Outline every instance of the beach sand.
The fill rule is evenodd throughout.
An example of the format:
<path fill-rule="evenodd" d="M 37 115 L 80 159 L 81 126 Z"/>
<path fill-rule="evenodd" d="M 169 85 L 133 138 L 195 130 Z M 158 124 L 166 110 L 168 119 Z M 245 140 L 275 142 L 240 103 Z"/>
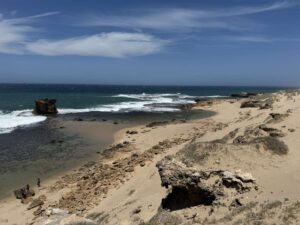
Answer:
<path fill-rule="evenodd" d="M 0 224 L 43 224 L 60 216 L 66 221 L 78 214 L 74 221 L 86 218 L 86 224 L 219 224 L 299 224 L 300 210 L 300 194 L 299 190 L 300 180 L 300 153 L 298 149 L 300 142 L 300 94 L 297 90 L 256 96 L 252 99 L 259 107 L 240 108 L 242 102 L 249 101 L 249 99 L 237 99 L 215 100 L 198 103 L 194 108 L 216 112 L 212 117 L 185 121 L 179 120 L 167 123 L 118 128 L 101 124 L 101 130 L 97 122 L 65 122 L 65 130 L 80 132 L 80 135 L 91 142 L 104 138 L 109 139 L 105 134 L 113 132 L 113 145 L 105 150 L 95 154 L 89 162 L 46 180 L 40 188 L 33 186 L 37 197 L 42 195 L 46 197 L 37 217 L 32 214 L 37 208 L 27 210 L 28 204 L 22 204 L 12 196 L 2 200 L 0 204 Z M 52 208 L 59 208 L 65 210 L 66 214 L 47 213 Z M 192 180 L 200 174 L 206 174 L 195 187 Z M 194 202 L 188 197 L 196 191 L 199 195 L 194 195 Z M 169 188 L 162 187 L 162 183 L 169 183 Z M 178 193 L 175 197 L 171 193 L 172 189 Z M 209 201 L 207 195 L 213 196 L 213 200 Z M 185 174 L 179 180 L 179 174 Z M 69 224 L 56 222 L 52 224 Z M 160 171 L 156 166 L 160 164 Z"/>

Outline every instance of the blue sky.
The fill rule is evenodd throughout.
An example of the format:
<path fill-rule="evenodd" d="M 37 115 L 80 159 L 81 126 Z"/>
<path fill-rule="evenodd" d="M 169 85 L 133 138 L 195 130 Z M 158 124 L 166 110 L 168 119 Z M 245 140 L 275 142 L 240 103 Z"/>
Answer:
<path fill-rule="evenodd" d="M 106 1 L 92 0 L 0 0 L 0 82 L 112 84 L 214 85 L 289 86 L 300 86 L 300 1 L 294 0 L 183 0 L 179 1 L 113 0 Z"/>

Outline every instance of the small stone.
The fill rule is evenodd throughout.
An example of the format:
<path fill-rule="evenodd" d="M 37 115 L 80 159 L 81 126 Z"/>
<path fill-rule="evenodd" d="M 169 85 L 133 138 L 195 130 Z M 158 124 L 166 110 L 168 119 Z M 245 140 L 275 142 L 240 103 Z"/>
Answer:
<path fill-rule="evenodd" d="M 133 209 L 133 214 L 137 214 L 141 212 L 141 207 L 136 208 L 134 211 Z"/>

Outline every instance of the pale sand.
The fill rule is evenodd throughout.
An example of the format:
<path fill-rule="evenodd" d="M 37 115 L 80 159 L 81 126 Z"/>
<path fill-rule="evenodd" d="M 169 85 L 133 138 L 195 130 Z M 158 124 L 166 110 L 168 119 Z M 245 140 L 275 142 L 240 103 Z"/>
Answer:
<path fill-rule="evenodd" d="M 289 150 L 288 155 L 276 155 L 266 152 L 260 152 L 246 151 L 239 154 L 229 152 L 225 155 L 217 155 L 206 162 L 205 167 L 210 168 L 220 167 L 234 170 L 239 169 L 249 172 L 256 178 L 259 188 L 258 192 L 246 194 L 244 198 L 245 202 L 255 199 L 260 202 L 267 200 L 283 200 L 287 198 L 291 200 L 300 200 L 299 186 L 300 182 L 300 153 L 298 148 L 300 144 L 300 95 L 291 96 L 275 93 L 277 100 L 274 104 L 272 109 L 240 108 L 240 102 L 246 100 L 217 100 L 212 106 L 199 106 L 200 108 L 218 112 L 215 116 L 205 119 L 156 127 L 153 129 L 140 126 L 129 129 L 136 130 L 140 133 L 133 135 L 126 135 L 127 129 L 123 129 L 115 134 L 115 143 L 126 141 L 134 142 L 134 152 L 143 152 L 159 142 L 166 139 L 183 138 L 188 140 L 184 143 L 172 147 L 165 152 L 156 156 L 143 167 L 136 167 L 134 172 L 130 173 L 123 184 L 109 190 L 107 195 L 95 206 L 89 208 L 83 215 L 97 214 L 102 215 L 105 224 L 138 224 L 139 220 L 148 221 L 156 214 L 162 199 L 166 196 L 167 190 L 161 186 L 160 178 L 156 166 L 157 162 L 167 155 L 174 154 L 179 151 L 192 140 L 199 142 L 207 142 L 222 138 L 230 132 L 239 127 L 238 135 L 243 133 L 246 127 L 263 124 L 271 112 L 284 113 L 291 109 L 289 116 L 280 122 L 267 125 L 282 130 L 285 136 L 281 138 L 288 146 Z M 23 205 L 12 197 L 0 202 L 0 224 L 22 224 L 31 223 L 33 210 L 26 210 L 27 205 Z M 36 189 L 37 196 L 43 194 L 47 196 L 46 206 L 56 202 L 64 194 L 74 187 L 68 186 L 51 193 L 47 188 Z M 208 210 L 200 206 L 184 210 L 180 210 L 174 213 L 188 215 L 195 212 L 204 212 Z M 107 163 L 126 156 L 131 153 L 117 153 L 113 159 L 108 159 Z M 43 183 L 43 187 L 50 187 L 59 178 L 54 178 Z M 136 214 L 132 212 L 138 208 L 142 210 Z M 287 129 L 296 129 L 292 133 Z"/>

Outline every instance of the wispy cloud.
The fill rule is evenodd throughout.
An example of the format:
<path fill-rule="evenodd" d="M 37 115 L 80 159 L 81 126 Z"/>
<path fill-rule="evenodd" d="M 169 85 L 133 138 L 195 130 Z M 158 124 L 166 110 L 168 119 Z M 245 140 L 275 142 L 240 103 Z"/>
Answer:
<path fill-rule="evenodd" d="M 240 35 L 237 35 L 233 36 L 221 36 L 219 40 L 224 40 L 228 42 L 245 42 L 262 43 L 281 42 L 299 42 L 300 40 L 300 38 L 280 38 L 276 37 L 258 36 L 250 36 L 245 35 L 241 36 Z"/>
<path fill-rule="evenodd" d="M 40 30 L 32 24 L 39 18 L 56 15 L 60 12 L 48 12 L 41 14 L 20 18 L 6 19 L 0 18 L 0 53 L 13 54 L 34 54 L 51 56 L 60 55 L 100 56 L 105 57 L 115 57 L 120 58 L 130 56 L 138 56 L 156 53 L 162 50 L 163 48 L 170 41 L 161 39 L 149 34 L 130 32 L 111 32 L 92 35 L 53 40 L 43 39 L 33 39 L 32 34 Z"/>
<path fill-rule="evenodd" d="M 32 26 L 33 19 L 35 19 L 43 17 L 49 16 L 59 13 L 57 12 L 50 12 L 42 14 L 41 14 L 28 17 L 17 18 L 11 19 L 4 19 L 4 15 L 0 16 L 0 53 L 5 53 L 22 54 L 23 52 L 23 47 L 24 43 L 30 40 L 30 34 L 37 31 L 37 29 L 36 28 Z"/>
<path fill-rule="evenodd" d="M 105 26 L 126 28 L 141 29 L 163 30 L 172 31 L 188 31 L 198 29 L 216 28 L 217 29 L 228 29 L 232 30 L 247 29 L 249 24 L 241 23 L 232 17 L 242 16 L 260 13 L 287 8 L 295 5 L 295 2 L 287 1 L 279 1 L 272 4 L 253 7 L 239 7 L 215 10 L 208 10 L 186 9 L 181 8 L 165 9 L 156 9 L 152 10 L 131 12 L 128 14 L 123 14 L 117 16 L 113 15 L 93 15 L 83 19 L 83 20 L 78 23 L 83 26 Z"/>
<path fill-rule="evenodd" d="M 40 40 L 27 44 L 26 49 L 30 52 L 35 54 L 55 56 L 56 55 L 69 55 L 92 56 L 113 57 L 120 58 L 130 56 L 138 56 L 152 54 L 161 51 L 164 46 L 168 41 L 157 38 L 151 35 L 139 33 L 130 33 L 112 32 L 110 33 L 105 33 L 89 36 L 72 38 L 68 39 L 58 40 Z"/>
<path fill-rule="evenodd" d="M 48 12 L 26 17 L 6 19 L 4 15 L 0 14 L 0 53 L 11 54 L 33 54 L 49 56 L 66 55 L 92 56 L 121 58 L 133 56 L 139 56 L 153 54 L 163 51 L 166 46 L 175 40 L 182 40 L 190 36 L 196 36 L 197 40 L 205 40 L 212 39 L 212 41 L 240 42 L 258 42 L 291 41 L 298 41 L 298 39 L 293 39 L 267 38 L 262 36 L 258 36 L 255 32 L 244 32 L 254 25 L 251 20 L 242 17 L 249 15 L 283 9 L 294 6 L 296 1 L 283 0 L 267 5 L 244 7 L 233 7 L 225 9 L 206 10 L 202 9 L 185 9 L 181 8 L 148 10 L 140 11 L 131 11 L 127 14 L 109 15 L 96 15 L 83 18 L 79 16 L 81 26 L 110 27 L 114 27 L 110 31 L 105 33 L 100 30 L 94 34 L 83 35 L 52 39 L 46 38 L 36 38 L 36 34 L 41 30 L 34 22 L 44 17 L 53 16 L 59 14 L 59 12 Z M 203 32 L 202 35 L 194 31 L 202 31 L 207 29 L 216 29 L 218 32 L 207 33 Z M 160 38 L 164 35 L 169 37 L 172 36 L 172 41 L 168 38 Z M 85 31 L 84 27 L 80 27 L 80 31 Z M 9 16 L 15 16 L 14 12 Z"/>

